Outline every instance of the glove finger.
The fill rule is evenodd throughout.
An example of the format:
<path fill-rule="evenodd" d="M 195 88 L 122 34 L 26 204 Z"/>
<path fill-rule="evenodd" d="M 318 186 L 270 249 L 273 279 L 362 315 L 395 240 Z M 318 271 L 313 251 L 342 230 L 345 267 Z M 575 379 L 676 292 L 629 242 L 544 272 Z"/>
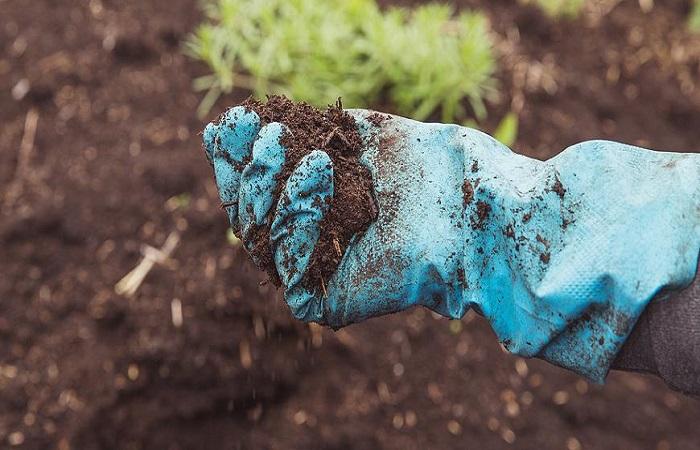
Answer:
<path fill-rule="evenodd" d="M 218 135 L 219 129 L 219 125 L 213 122 L 209 122 L 211 123 L 207 124 L 202 134 L 203 147 L 206 155 L 207 159 L 213 168 L 213 159 L 216 143 L 216 139 Z"/>
<path fill-rule="evenodd" d="M 320 224 L 330 205 L 333 194 L 333 166 L 329 157 L 324 151 L 316 150 L 303 157 L 288 180 L 278 203 L 274 220 L 271 229 L 271 239 L 277 271 L 284 285 L 289 289 L 293 288 L 300 282 L 307 267 L 314 247 L 320 235 Z M 293 308 L 302 308 L 301 304 L 289 305 Z"/>
<path fill-rule="evenodd" d="M 282 170 L 285 160 L 286 150 L 279 140 L 288 129 L 280 123 L 270 123 L 261 129 L 253 146 L 252 159 L 246 166 L 241 176 L 241 184 L 239 198 L 238 213 L 243 239 L 247 247 L 254 245 L 251 235 L 255 228 L 264 225 L 268 214 L 272 206 L 275 191 L 278 183 L 277 179 Z"/>
<path fill-rule="evenodd" d="M 355 119 L 356 127 L 363 141 L 364 146 L 368 146 L 374 141 L 377 136 L 377 132 L 385 129 L 396 117 L 388 114 L 365 109 L 346 109 L 345 112 Z"/>
<path fill-rule="evenodd" d="M 318 294 L 311 291 L 299 285 L 297 285 L 285 291 L 285 299 L 294 317 L 298 320 L 306 322 L 315 322 L 325 324 L 325 305 Z"/>
<path fill-rule="evenodd" d="M 260 120 L 257 114 L 243 107 L 239 106 L 230 109 L 224 113 L 218 124 L 211 123 L 205 128 L 203 138 L 206 153 L 213 165 L 220 199 L 227 212 L 231 226 L 235 229 L 239 228 L 238 217 L 238 197 L 240 185 L 241 172 L 251 157 L 253 141 L 260 130 Z"/>

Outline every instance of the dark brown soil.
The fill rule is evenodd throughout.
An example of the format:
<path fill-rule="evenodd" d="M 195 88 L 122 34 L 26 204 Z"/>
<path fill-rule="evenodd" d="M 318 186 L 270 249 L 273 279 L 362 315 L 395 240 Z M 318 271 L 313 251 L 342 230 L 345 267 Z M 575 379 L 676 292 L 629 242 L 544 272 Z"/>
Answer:
<path fill-rule="evenodd" d="M 242 104 L 257 112 L 263 125 L 275 122 L 283 123 L 288 129 L 280 141 L 286 148 L 286 160 L 279 178 L 279 183 L 272 205 L 276 205 L 286 181 L 302 158 L 314 150 L 324 150 L 329 156 L 333 164 L 334 184 L 334 194 L 328 211 L 321 224 L 321 234 L 315 247 L 303 282 L 320 293 L 325 291 L 325 283 L 335 271 L 350 240 L 355 234 L 364 232 L 377 215 L 372 188 L 372 179 L 369 170 L 359 163 L 362 147 L 362 142 L 354 119 L 342 109 L 341 100 L 323 111 L 302 102 L 295 103 L 282 96 L 270 96 L 265 103 L 250 98 Z M 270 246 L 270 228 L 275 212 L 270 210 L 267 225 L 261 230 L 257 230 L 255 252 L 262 263 L 260 268 L 270 274 L 272 279 L 279 285 Z"/>
<path fill-rule="evenodd" d="M 472 228 L 476 230 L 484 229 L 483 228 L 491 212 L 491 206 L 487 203 L 483 201 L 479 200 L 476 205 L 477 207 L 476 211 L 474 215 L 470 220 Z"/>
<path fill-rule="evenodd" d="M 557 178 L 554 183 L 551 189 L 552 191 L 553 192 L 557 194 L 560 198 L 563 198 L 566 192 L 566 190 L 560 180 Z"/>
<path fill-rule="evenodd" d="M 471 183 L 468 179 L 465 179 L 462 186 L 463 204 L 465 208 L 472 202 L 474 195 L 474 189 Z"/>
<path fill-rule="evenodd" d="M 700 403 L 672 392 L 654 378 L 614 372 L 602 388 L 540 361 L 525 361 L 502 352 L 487 324 L 474 313 L 451 323 L 419 308 L 334 332 L 294 322 L 278 294 L 250 264 L 241 246 L 226 245 L 227 219 L 217 209 L 218 195 L 200 146 L 203 123 L 194 113 L 201 96 L 191 90 L 191 80 L 207 71 L 182 55 L 179 43 L 201 18 L 196 0 L 37 0 L 0 2 L 0 448 L 50 449 L 142 448 L 185 449 L 501 449 L 505 447 L 524 449 L 698 449 Z M 543 159 L 584 138 L 610 138 L 667 150 L 700 151 L 699 39 L 683 32 L 687 1 L 657 1 L 651 14 L 641 13 L 638 1 L 592 2 L 618 5 L 596 24 L 586 19 L 553 24 L 536 11 L 511 0 L 462 0 L 452 2 L 465 7 L 482 6 L 491 18 L 502 58 L 501 97 L 491 103 L 485 130 L 493 130 L 505 111 L 522 103 L 517 151 Z M 114 284 L 139 262 L 141 244 L 160 246 L 172 230 L 182 234 L 170 263 L 156 265 L 133 298 L 114 294 Z M 31 152 L 19 152 L 30 110 L 38 113 L 38 125 Z M 250 95 L 242 91 L 221 99 L 208 119 Z M 175 328 L 171 309 L 175 299 L 182 301 L 183 323 Z M 16 100 L 11 90 L 26 78 L 30 91 Z"/>

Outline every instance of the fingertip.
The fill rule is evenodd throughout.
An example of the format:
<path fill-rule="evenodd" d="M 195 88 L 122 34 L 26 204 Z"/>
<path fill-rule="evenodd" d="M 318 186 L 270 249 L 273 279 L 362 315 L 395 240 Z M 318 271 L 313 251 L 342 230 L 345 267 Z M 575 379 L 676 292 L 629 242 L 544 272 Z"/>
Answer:
<path fill-rule="evenodd" d="M 375 111 L 367 109 L 353 108 L 349 108 L 343 110 L 357 120 L 366 118 L 371 115 L 375 113 Z"/>
<path fill-rule="evenodd" d="M 288 289 L 285 293 L 285 299 L 293 316 L 298 320 L 305 322 L 325 323 L 325 303 L 319 292 L 318 294 L 298 285 Z"/>
<path fill-rule="evenodd" d="M 215 145 L 216 136 L 218 132 L 218 126 L 212 122 L 208 123 L 203 131 L 202 138 L 203 144 L 206 156 L 210 163 L 213 164 Z"/>
<path fill-rule="evenodd" d="M 239 162 L 249 155 L 253 143 L 260 130 L 260 120 L 257 113 L 242 106 L 236 106 L 228 110 L 222 115 L 218 125 L 218 147 L 222 151 L 228 154 L 225 156 Z"/>
<path fill-rule="evenodd" d="M 307 164 L 311 167 L 315 167 L 321 169 L 328 168 L 332 168 L 332 161 L 329 155 L 325 151 L 321 150 L 313 150 L 300 161 L 299 166 Z"/>
<path fill-rule="evenodd" d="M 367 147 L 376 146 L 378 133 L 386 127 L 393 117 L 391 115 L 370 110 L 362 109 L 345 110 L 355 121 L 356 128 L 363 142 L 363 146 Z"/>
<path fill-rule="evenodd" d="M 226 110 L 221 117 L 220 124 L 222 127 L 237 128 L 242 133 L 248 133 L 249 137 L 254 138 L 260 127 L 260 120 L 258 115 L 255 111 L 244 106 L 239 105 Z"/>
<path fill-rule="evenodd" d="M 315 193 L 322 196 L 324 201 L 333 195 L 333 163 L 327 153 L 321 150 L 313 150 L 302 158 L 288 180 L 286 192 L 297 198 L 301 198 L 309 196 Z"/>
<path fill-rule="evenodd" d="M 213 166 L 220 198 L 226 209 L 231 225 L 235 229 L 239 229 L 238 214 L 239 193 L 241 173 L 251 156 L 253 143 L 260 128 L 259 116 L 253 111 L 241 106 L 236 106 L 228 110 L 221 115 L 218 122 L 209 124 L 204 131 L 205 148 Z"/>
<path fill-rule="evenodd" d="M 284 124 L 277 122 L 271 122 L 260 129 L 258 133 L 258 138 L 256 142 L 263 140 L 265 144 L 271 144 L 275 143 L 278 144 L 283 135 L 288 129 Z"/>
<path fill-rule="evenodd" d="M 273 203 L 273 198 L 278 182 L 277 177 L 281 173 L 285 160 L 286 150 L 280 141 L 287 128 L 279 123 L 270 123 L 260 129 L 257 139 L 253 145 L 251 161 L 244 168 L 241 177 L 240 198 L 238 215 L 240 219 L 244 235 L 252 224 L 263 225 Z"/>

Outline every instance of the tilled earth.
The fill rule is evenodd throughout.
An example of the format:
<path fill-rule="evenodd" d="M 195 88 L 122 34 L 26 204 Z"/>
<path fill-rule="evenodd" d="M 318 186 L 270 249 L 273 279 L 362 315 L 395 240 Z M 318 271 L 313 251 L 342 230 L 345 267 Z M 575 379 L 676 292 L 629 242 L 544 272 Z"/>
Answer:
<path fill-rule="evenodd" d="M 193 115 L 201 97 L 191 90 L 191 80 L 207 69 L 182 55 L 180 42 L 202 18 L 195 0 L 37 0 L 29 2 L 0 0 L 0 323 L 0 447 L 49 448 L 334 448 L 341 449 L 482 448 L 697 448 L 700 441 L 700 403 L 673 393 L 656 380 L 639 375 L 613 373 L 602 388 L 539 361 L 525 361 L 502 352 L 487 325 L 472 314 L 452 323 L 420 309 L 371 321 L 335 332 L 294 322 L 278 295 L 249 264 L 241 248 L 226 242 L 226 224 L 198 135 L 204 124 Z M 582 18 L 570 23 L 548 21 L 537 10 L 504 0 L 455 2 L 484 8 L 491 17 L 502 65 L 500 98 L 492 99 L 486 130 L 492 130 L 504 112 L 514 108 L 522 118 L 517 150 L 539 158 L 549 157 L 571 143 L 590 138 L 611 138 L 660 149 L 694 151 L 700 150 L 700 38 L 686 35 L 683 26 L 689 2 L 664 0 L 645 14 L 637 1 L 593 1 Z M 160 247 L 172 232 L 181 238 L 170 259 L 155 266 L 133 298 L 115 294 L 114 285 L 140 261 L 142 246 Z M 220 100 L 211 117 L 248 94 L 239 92 Z"/>

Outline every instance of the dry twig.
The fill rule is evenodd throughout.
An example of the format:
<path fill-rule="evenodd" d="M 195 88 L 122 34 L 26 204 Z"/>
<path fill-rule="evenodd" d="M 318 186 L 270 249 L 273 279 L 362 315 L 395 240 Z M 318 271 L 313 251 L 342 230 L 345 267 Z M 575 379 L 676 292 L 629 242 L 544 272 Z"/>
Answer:
<path fill-rule="evenodd" d="M 342 257 L 342 253 L 339 242 L 337 238 L 333 239 L 333 244 L 338 257 Z"/>
<path fill-rule="evenodd" d="M 20 144 L 17 163 L 14 176 L 6 192 L 4 200 L 4 206 L 9 207 L 13 205 L 21 194 L 24 179 L 28 177 L 30 173 L 29 170 L 32 153 L 34 149 L 34 145 L 39 117 L 39 113 L 33 108 L 26 113 L 24 128 L 24 133 Z"/>
<path fill-rule="evenodd" d="M 180 234 L 174 231 L 170 233 L 161 249 L 158 249 L 145 244 L 142 250 L 143 257 L 137 266 L 121 279 L 115 286 L 115 292 L 120 295 L 131 296 L 135 294 L 146 277 L 156 263 L 162 264 L 166 264 L 178 244 L 180 240 Z"/>
<path fill-rule="evenodd" d="M 328 294 L 326 288 L 325 283 L 323 279 L 324 278 L 320 278 L 322 291 L 323 291 L 323 296 L 324 298 L 328 298 Z"/>

